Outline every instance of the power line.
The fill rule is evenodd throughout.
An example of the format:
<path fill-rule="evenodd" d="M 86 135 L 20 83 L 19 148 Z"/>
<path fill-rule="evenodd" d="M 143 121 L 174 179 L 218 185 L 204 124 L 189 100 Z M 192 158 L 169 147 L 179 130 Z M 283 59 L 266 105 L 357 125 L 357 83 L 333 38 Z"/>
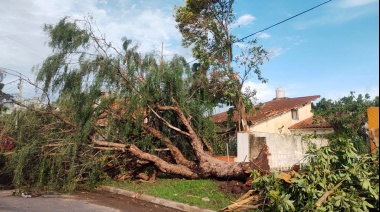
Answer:
<path fill-rule="evenodd" d="M 270 26 L 256 32 L 242 38 L 238 40 L 233 42 L 234 43 L 242 41 L 249 37 L 250 37 L 258 33 L 262 32 L 275 26 L 285 22 L 289 20 L 294 18 L 303 14 L 319 7 L 327 3 L 332 1 L 333 0 L 329 0 L 327 1 L 322 3 L 309 9 L 295 15 L 284 20 Z"/>
<path fill-rule="evenodd" d="M 232 42 L 232 44 L 243 41 L 247 38 L 252 36 L 258 33 L 262 32 L 280 24 L 281 24 L 289 20 L 301 15 L 317 8 L 332 1 L 333 0 L 329 0 L 327 1 L 322 3 L 304 11 L 288 18 L 272 25 L 263 29 L 246 36 L 242 38 Z M 189 64 L 198 60 L 199 59 L 195 59 L 191 61 L 186 64 Z"/>
<path fill-rule="evenodd" d="M 18 40 L 17 40 L 14 38 L 8 35 L 4 34 L 0 34 L 0 37 L 3 37 L 12 41 L 21 47 L 22 47 L 26 46 L 24 45 Z M 28 47 L 28 49 L 35 52 L 41 56 L 45 56 L 42 54 L 41 55 L 41 51 L 38 51 L 38 50 L 34 48 Z"/>
<path fill-rule="evenodd" d="M 25 75 L 18 71 L 3 67 L 0 67 L 0 73 L 3 73 L 17 77 L 23 77 L 25 79 L 30 80 L 28 76 Z M 15 72 L 13 73 L 10 72 Z"/>
<path fill-rule="evenodd" d="M 3 84 L 6 85 L 19 81 L 18 80 L 18 79 L 14 80 L 10 82 Z"/>

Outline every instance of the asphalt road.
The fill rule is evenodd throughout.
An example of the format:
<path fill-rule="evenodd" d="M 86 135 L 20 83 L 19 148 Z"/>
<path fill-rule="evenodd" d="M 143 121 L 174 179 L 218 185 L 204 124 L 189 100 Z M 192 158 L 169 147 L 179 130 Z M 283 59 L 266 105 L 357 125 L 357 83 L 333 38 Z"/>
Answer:
<path fill-rule="evenodd" d="M 179 212 L 177 210 L 135 199 L 119 195 L 104 191 L 88 192 L 79 192 L 72 195 L 45 195 L 38 197 L 33 197 L 31 198 L 12 196 L 13 190 L 0 190 L 0 211 L 3 212 L 68 212 L 66 211 L 75 212 L 148 212 L 152 211 L 163 212 Z"/>

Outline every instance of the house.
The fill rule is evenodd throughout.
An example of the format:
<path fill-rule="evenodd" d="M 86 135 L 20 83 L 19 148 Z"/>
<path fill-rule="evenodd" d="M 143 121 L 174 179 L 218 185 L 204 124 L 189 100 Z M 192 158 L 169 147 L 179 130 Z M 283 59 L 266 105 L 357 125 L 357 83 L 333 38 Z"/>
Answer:
<path fill-rule="evenodd" d="M 106 139 L 101 135 L 99 130 L 104 130 L 103 133 L 108 131 L 107 127 L 110 121 L 114 123 L 116 119 L 120 121 L 124 119 L 129 119 L 136 120 L 142 116 L 144 118 L 143 121 L 144 124 L 148 123 L 148 119 L 146 116 L 147 113 L 146 108 L 138 108 L 129 110 L 128 105 L 131 103 L 127 100 L 118 98 L 111 97 L 110 99 L 110 94 L 104 92 L 98 100 L 93 106 L 94 110 L 100 105 L 102 101 L 106 101 L 107 104 L 105 106 L 103 105 L 104 108 L 98 111 L 99 114 L 95 123 L 93 124 L 96 129 L 96 133 L 94 135 L 94 139 L 102 141 Z M 128 116 L 126 117 L 126 113 Z"/>
<path fill-rule="evenodd" d="M 270 101 L 261 104 L 255 107 L 254 111 L 249 112 L 246 117 L 249 128 L 248 132 L 257 132 L 281 134 L 293 135 L 318 134 L 325 134 L 334 132 L 331 126 L 321 120 L 314 123 L 313 114 L 311 110 L 311 103 L 320 97 L 319 95 L 291 98 L 285 97 L 285 93 L 283 89 L 276 89 L 276 98 Z M 217 114 L 210 117 L 212 121 L 222 127 L 226 125 L 228 118 L 228 112 L 225 112 Z M 230 120 L 235 123 L 238 122 L 238 115 L 236 110 Z"/>
<path fill-rule="evenodd" d="M 26 106 L 27 107 L 33 107 L 39 109 L 40 109 L 47 105 L 37 97 L 32 98 L 28 99 L 27 99 L 20 101 L 20 104 L 24 106 L 24 107 L 18 105 L 12 102 L 8 102 L 3 105 L 8 109 L 5 112 L 5 114 L 10 114 L 15 111 L 18 110 L 24 110 Z"/>
<path fill-rule="evenodd" d="M 96 126 L 101 127 L 105 127 L 108 125 L 109 117 L 111 117 L 115 119 L 120 119 L 124 116 L 127 111 L 127 106 L 129 103 L 128 101 L 119 99 L 115 99 L 104 110 L 99 114 L 98 119 L 95 124 Z M 145 108 L 140 108 L 139 110 L 133 111 L 129 111 L 130 118 L 133 119 L 137 119 L 138 116 L 144 116 L 144 124 L 148 123 L 148 118 L 145 117 L 147 112 Z M 100 102 L 98 102 L 98 103 L 94 105 L 94 108 L 96 108 Z M 104 97 L 108 98 L 108 95 Z"/>
<path fill-rule="evenodd" d="M 285 93 L 283 89 L 276 89 L 276 97 L 272 100 L 256 106 L 253 111 L 248 112 L 246 118 L 249 127 L 247 131 L 237 132 L 237 157 L 232 156 L 234 162 L 241 162 L 253 160 L 259 156 L 266 146 L 269 153 L 268 162 L 271 171 L 285 170 L 289 170 L 295 165 L 299 165 L 307 161 L 306 154 L 308 147 L 307 139 L 302 135 L 313 134 L 326 134 L 334 132 L 332 127 L 322 120 L 315 120 L 311 110 L 312 102 L 319 98 L 319 95 L 291 98 L 285 97 Z M 211 120 L 221 127 L 226 129 L 228 118 L 228 111 L 210 116 Z M 327 145 L 328 141 L 322 136 L 309 140 L 318 147 Z M 236 110 L 230 120 L 234 123 L 238 122 L 238 115 Z M 224 131 L 231 132 L 231 128 Z"/>

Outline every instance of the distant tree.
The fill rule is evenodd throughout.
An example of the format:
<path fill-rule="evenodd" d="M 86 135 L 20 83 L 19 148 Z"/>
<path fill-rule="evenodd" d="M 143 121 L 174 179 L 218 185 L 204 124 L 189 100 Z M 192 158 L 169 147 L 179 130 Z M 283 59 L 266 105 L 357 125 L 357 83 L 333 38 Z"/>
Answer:
<path fill-rule="evenodd" d="M 223 104 L 234 107 L 238 112 L 239 118 L 238 128 L 241 130 L 247 129 L 246 112 L 252 105 L 250 98 L 254 97 L 255 93 L 250 90 L 244 93 L 242 91 L 243 84 L 249 77 L 254 72 L 260 81 L 265 82 L 268 80 L 261 76 L 261 72 L 259 67 L 267 59 L 267 53 L 262 46 L 257 46 L 257 39 L 247 43 L 247 48 L 237 57 L 233 57 L 233 44 L 237 39 L 231 32 L 231 26 L 235 23 L 236 19 L 233 10 L 234 0 L 188 0 L 184 6 L 177 7 L 175 15 L 177 26 L 183 37 L 182 42 L 183 46 L 192 48 L 193 55 L 198 61 L 193 67 L 199 82 L 194 87 L 202 92 L 207 91 L 208 98 L 212 98 L 214 104 Z M 232 66 L 234 62 L 244 70 L 234 70 Z"/>
<path fill-rule="evenodd" d="M 334 128 L 335 134 L 339 136 L 344 135 L 349 137 L 356 143 L 355 146 L 362 152 L 367 152 L 368 150 L 366 146 L 366 135 L 365 126 L 367 119 L 367 108 L 374 106 L 379 106 L 379 97 L 377 96 L 371 100 L 369 95 L 365 94 L 364 96 L 360 94 L 357 97 L 353 94 L 356 92 L 350 92 L 350 96 L 343 97 L 338 100 L 334 101 L 330 99 L 328 100 L 324 98 L 314 105 L 313 104 L 313 110 L 316 118 L 320 117 L 324 119 Z"/>
<path fill-rule="evenodd" d="M 2 82 L 5 76 L 5 73 L 4 72 L 0 70 L 0 114 L 7 108 L 4 105 L 5 101 L 10 98 L 11 98 L 11 95 L 3 92 L 4 84 Z"/>

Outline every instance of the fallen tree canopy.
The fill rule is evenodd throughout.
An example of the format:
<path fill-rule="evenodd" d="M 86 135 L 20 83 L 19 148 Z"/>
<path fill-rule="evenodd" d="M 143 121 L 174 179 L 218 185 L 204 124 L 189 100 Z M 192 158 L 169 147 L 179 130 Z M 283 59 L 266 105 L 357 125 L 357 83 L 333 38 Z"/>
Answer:
<path fill-rule="evenodd" d="M 328 146 L 324 146 L 318 149 L 312 145 L 308 153 L 308 162 L 298 171 L 276 173 L 272 173 L 268 175 L 262 175 L 256 171 L 252 171 L 252 189 L 232 204 L 219 211 L 243 211 L 247 209 L 257 209 L 261 211 L 379 211 L 379 173 L 378 160 L 379 156 L 377 150 L 377 155 L 364 154 L 360 154 L 351 139 L 345 136 L 341 136 L 330 141 Z"/>
<path fill-rule="evenodd" d="M 260 157 L 257 161 L 242 163 L 227 163 L 213 157 L 213 141 L 217 139 L 216 126 L 207 119 L 207 115 L 215 105 L 193 88 L 193 72 L 183 57 L 175 56 L 169 61 L 157 60 L 155 54 L 141 54 L 131 40 L 124 39 L 121 50 L 106 42 L 104 38 L 95 35 L 89 20 L 71 20 L 65 17 L 57 25 L 45 25 L 45 31 L 50 37 L 49 44 L 54 53 L 46 59 L 40 67 L 35 69 L 37 76 L 37 83 L 30 83 L 41 90 L 46 101 L 40 106 L 23 105 L 19 102 L 13 101 L 26 109 L 21 112 L 15 112 L 2 121 L 8 134 L 17 140 L 15 151 L 6 160 L 5 172 L 12 172 L 14 176 L 13 184 L 17 186 L 33 184 L 43 186 L 49 185 L 67 189 L 74 189 L 77 182 L 95 182 L 106 175 L 119 179 L 135 177 L 148 181 L 153 180 L 158 171 L 168 174 L 188 178 L 213 178 L 246 180 L 251 169 L 268 172 L 268 149 L 264 148 Z M 59 96 L 53 101 L 49 100 L 52 95 Z M 17 127 L 12 118 L 17 118 Z M 146 171 L 152 176 L 143 175 Z"/>

